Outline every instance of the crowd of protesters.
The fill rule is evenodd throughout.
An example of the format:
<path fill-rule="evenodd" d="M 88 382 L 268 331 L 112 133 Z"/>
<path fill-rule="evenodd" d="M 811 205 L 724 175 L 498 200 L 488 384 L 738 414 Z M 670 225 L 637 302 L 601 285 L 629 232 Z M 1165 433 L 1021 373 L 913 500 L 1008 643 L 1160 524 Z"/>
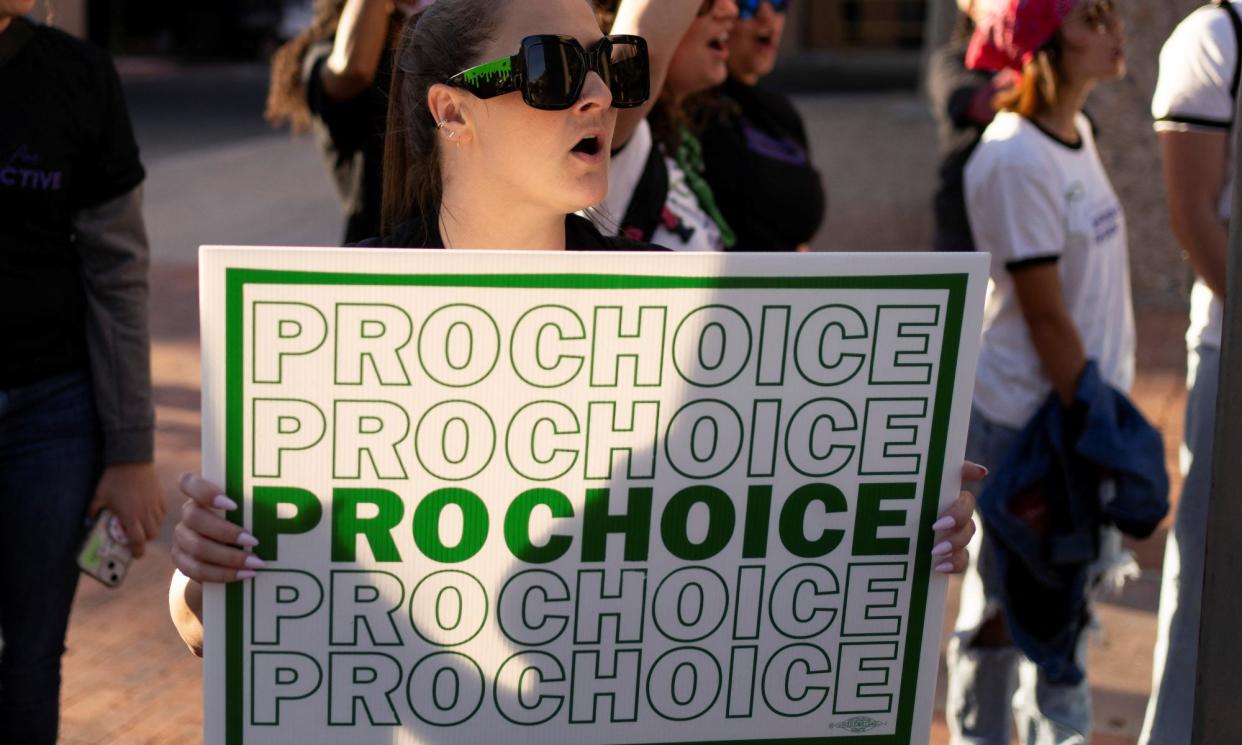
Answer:
<path fill-rule="evenodd" d="M 938 570 L 964 574 L 961 608 L 949 649 L 946 717 L 954 744 L 1008 744 L 1015 726 L 1022 743 L 1087 744 L 1093 730 L 1084 646 L 1093 598 L 1131 571 L 1119 533 L 1147 537 L 1166 514 L 1167 488 L 1160 437 L 1127 400 L 1136 369 L 1126 216 L 1096 148 L 1109 123 L 1092 121 L 1085 112 L 1091 91 L 1125 76 L 1125 30 L 1113 0 L 959 0 L 959 31 L 930 61 L 928 88 L 944 157 L 934 206 L 936 251 L 987 251 L 992 263 L 967 449 L 964 492 L 937 524 Z M 409 248 L 628 251 L 805 251 L 826 220 L 828 190 L 810 155 L 805 125 L 791 101 L 762 82 L 775 66 L 790 0 L 483 0 L 316 0 L 313 23 L 274 56 L 267 119 L 300 131 L 313 127 L 346 215 L 345 244 Z M 42 744 L 56 741 L 60 659 L 78 573 L 74 559 L 88 520 L 106 508 L 117 515 L 137 556 L 158 533 L 165 506 L 154 476 L 146 291 L 147 248 L 141 208 L 142 165 L 111 60 L 85 43 L 26 19 L 34 0 L 0 0 L 0 101 L 30 101 L 27 107 L 0 106 L 0 319 L 0 498 L 8 523 L 0 548 L 0 741 Z M 1242 67 L 1240 1 L 1220 0 L 1185 19 L 1165 46 L 1153 105 L 1174 231 L 1198 278 L 1191 299 L 1183 493 L 1165 554 L 1153 688 L 1142 737 L 1144 745 L 1189 742 L 1232 183 L 1230 134 Z M 236 504 L 205 479 L 189 474 L 180 483 L 186 500 L 173 535 L 172 619 L 190 648 L 202 653 L 202 583 L 248 580 L 260 566 L 255 538 L 221 516 Z M 537 58 L 572 60 L 537 79 L 471 74 Z"/>
<path fill-rule="evenodd" d="M 740 13 L 735 0 L 710 0 L 702 5 L 654 0 L 623 0 L 609 26 L 633 33 L 604 35 L 599 18 L 581 0 L 516 0 L 505 7 L 490 0 L 446 0 L 434 4 L 403 30 L 396 51 L 389 122 L 390 141 L 384 185 L 383 236 L 361 242 L 362 246 L 437 248 L 461 251 L 518 246 L 533 250 L 664 251 L 668 248 L 593 222 L 577 213 L 608 203 L 617 184 L 608 167 L 610 153 L 634 150 L 637 163 L 653 162 L 662 176 L 658 184 L 630 188 L 623 196 L 656 205 L 671 218 L 658 224 L 655 237 L 668 236 L 680 250 L 719 251 L 728 240 L 726 224 L 702 182 L 702 165 L 669 156 L 667 147 L 699 149 L 694 134 L 681 125 L 676 144 L 656 142 L 648 117 L 680 118 L 685 96 L 725 82 L 728 26 Z M 190 474 L 181 483 L 188 499 L 174 537 L 173 556 L 178 568 L 169 597 L 174 621 L 190 649 L 203 653 L 202 583 L 247 580 L 261 564 L 251 551 L 256 539 L 219 513 L 233 504 L 218 486 Z M 972 495 L 963 492 L 936 523 L 936 569 L 942 573 L 959 572 L 966 567 L 966 546 L 974 532 Z M 520 80 L 480 74 L 517 55 L 509 69 L 544 70 Z M 579 65 L 553 69 L 537 62 L 577 57 Z M 984 469 L 966 463 L 963 479 L 980 479 Z"/>

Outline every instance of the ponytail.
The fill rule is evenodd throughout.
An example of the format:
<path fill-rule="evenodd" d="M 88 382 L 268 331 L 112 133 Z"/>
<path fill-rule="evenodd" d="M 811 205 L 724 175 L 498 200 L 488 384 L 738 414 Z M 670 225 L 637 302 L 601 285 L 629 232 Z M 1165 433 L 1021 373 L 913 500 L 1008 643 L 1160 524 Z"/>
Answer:
<path fill-rule="evenodd" d="M 994 107 L 998 110 L 1015 112 L 1026 118 L 1030 118 L 1055 106 L 1060 97 L 1060 85 L 1063 80 L 1061 65 L 1062 42 L 1059 32 L 1056 37 L 1037 53 L 1035 57 L 1024 65 L 1019 83 L 1014 87 L 999 92 L 994 99 Z"/>
<path fill-rule="evenodd" d="M 401 45 L 395 53 L 391 82 L 383 156 L 383 180 L 381 218 L 381 232 L 385 235 L 391 234 L 397 226 L 409 219 L 414 207 L 420 215 L 438 211 L 438 201 L 426 192 L 431 181 L 440 182 L 439 159 L 434 143 L 427 143 L 410 128 L 402 94 L 407 84 L 407 75 L 399 63 L 407 32 L 403 31 Z M 411 154 L 415 151 L 422 153 L 423 173 L 416 172 L 413 165 L 418 160 Z M 418 16 L 407 21 L 407 26 L 418 22 Z M 407 139 L 416 139 L 420 141 L 409 143 Z M 422 196 L 416 196 L 416 192 L 423 192 Z M 429 148 L 433 153 L 428 157 Z"/>
<path fill-rule="evenodd" d="M 401 32 L 394 60 L 384 152 L 384 178 L 381 222 L 383 234 L 390 234 L 402 223 L 417 215 L 431 221 L 438 216 L 443 192 L 443 172 L 436 123 L 427 106 L 429 88 L 476 64 L 486 42 L 492 37 L 499 22 L 503 4 L 494 0 L 452 0 L 436 3 L 407 21 Z"/>
<path fill-rule="evenodd" d="M 302 78 L 303 63 L 310 46 L 335 35 L 346 0 L 316 0 L 312 22 L 310 26 L 278 49 L 272 56 L 269 90 L 264 118 L 275 127 L 289 124 L 294 132 L 303 132 L 309 128 L 311 117 Z"/>

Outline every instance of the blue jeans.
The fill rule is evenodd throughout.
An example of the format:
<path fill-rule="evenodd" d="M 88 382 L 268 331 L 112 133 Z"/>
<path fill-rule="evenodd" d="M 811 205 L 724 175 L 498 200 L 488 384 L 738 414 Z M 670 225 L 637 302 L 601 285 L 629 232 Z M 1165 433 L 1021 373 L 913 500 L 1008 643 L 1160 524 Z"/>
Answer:
<path fill-rule="evenodd" d="M 53 745 L 58 737 L 60 665 L 71 606 L 78 579 L 76 555 L 85 534 L 84 516 L 101 473 L 101 442 L 89 377 L 84 372 L 60 375 L 26 386 L 0 390 L 0 639 L 0 742 L 28 745 Z"/>
<path fill-rule="evenodd" d="M 1086 682 L 1071 686 L 1049 683 L 1040 669 L 1014 646 L 984 647 L 974 643 L 980 626 L 999 612 L 999 580 L 995 575 L 992 543 L 976 517 L 976 526 L 980 528 L 971 544 L 971 561 L 963 579 L 958 619 L 947 653 L 947 685 L 946 718 L 953 745 L 1009 745 L 1014 718 L 1018 725 L 1018 741 L 1024 745 L 1087 745 L 1090 736 L 1091 720 L 1090 688 Z M 965 458 L 996 471 L 1021 431 L 991 422 L 977 412 L 972 412 Z M 987 480 L 968 487 L 977 497 L 987 484 Z M 1081 635 L 1078 660 L 1085 661 L 1085 634 Z"/>
<path fill-rule="evenodd" d="M 1188 361 L 1188 395 L 1181 462 L 1184 479 L 1173 530 L 1167 534 L 1153 669 L 1153 689 L 1139 745 L 1177 745 L 1190 742 L 1193 716 L 1200 617 L 1209 498 L 1211 490 L 1216 401 L 1221 353 L 1216 348 L 1201 346 L 1190 354 Z"/>

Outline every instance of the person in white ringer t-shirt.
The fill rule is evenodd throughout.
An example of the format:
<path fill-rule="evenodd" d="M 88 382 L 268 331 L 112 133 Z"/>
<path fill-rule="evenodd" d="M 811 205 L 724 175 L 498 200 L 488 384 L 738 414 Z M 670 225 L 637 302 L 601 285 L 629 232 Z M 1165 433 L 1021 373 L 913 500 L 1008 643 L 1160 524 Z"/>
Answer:
<path fill-rule="evenodd" d="M 1232 131 L 1242 60 L 1238 52 L 1242 26 L 1242 2 L 1218 2 L 1195 11 L 1180 24 L 1163 48 L 1153 110 L 1162 150 L 1171 219 L 1176 238 L 1198 277 L 1192 292 L 1188 348 L 1188 395 L 1181 463 L 1184 480 L 1175 523 L 1166 543 L 1153 673 L 1153 689 L 1139 745 L 1161 745 L 1187 743 L 1191 737 L 1208 505 L 1211 482 L 1216 393 L 1219 371 L 1228 234 L 1232 194 Z"/>
<path fill-rule="evenodd" d="M 1120 79 L 1125 73 L 1124 30 L 1111 0 L 979 0 L 977 28 L 967 58 L 968 67 L 996 72 L 1008 68 L 1021 73 L 1021 83 L 997 97 L 999 112 L 965 167 L 965 200 L 977 249 L 993 255 L 967 451 L 968 457 L 995 470 L 1024 427 L 1054 391 L 1065 404 L 1072 402 L 1080 375 L 1089 361 L 1094 361 L 1104 382 L 1127 394 L 1134 379 L 1135 339 L 1124 212 L 1097 153 L 1092 126 L 1082 111 L 1088 94 L 1098 83 Z M 999 606 L 1000 587 L 993 565 L 994 545 L 982 531 L 964 580 L 956 633 L 949 647 L 946 716 L 953 744 L 1009 745 L 1015 716 L 1021 743 L 1087 744 L 1090 740 L 1091 706 L 1087 680 L 1074 685 L 1054 683 L 1014 646 Z"/>

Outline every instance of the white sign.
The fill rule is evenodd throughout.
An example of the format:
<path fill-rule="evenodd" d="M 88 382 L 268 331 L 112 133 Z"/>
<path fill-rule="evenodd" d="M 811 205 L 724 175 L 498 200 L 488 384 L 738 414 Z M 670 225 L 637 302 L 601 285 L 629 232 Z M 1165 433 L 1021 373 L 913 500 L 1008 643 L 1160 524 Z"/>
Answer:
<path fill-rule="evenodd" d="M 985 255 L 688 255 L 204 248 L 201 254 L 205 469 L 241 506 L 230 517 L 255 535 L 266 566 L 254 580 L 207 588 L 206 743 L 320 743 L 807 743 L 923 741 L 929 732 L 946 582 L 932 572 L 932 524 L 959 487 L 988 260 Z"/>

